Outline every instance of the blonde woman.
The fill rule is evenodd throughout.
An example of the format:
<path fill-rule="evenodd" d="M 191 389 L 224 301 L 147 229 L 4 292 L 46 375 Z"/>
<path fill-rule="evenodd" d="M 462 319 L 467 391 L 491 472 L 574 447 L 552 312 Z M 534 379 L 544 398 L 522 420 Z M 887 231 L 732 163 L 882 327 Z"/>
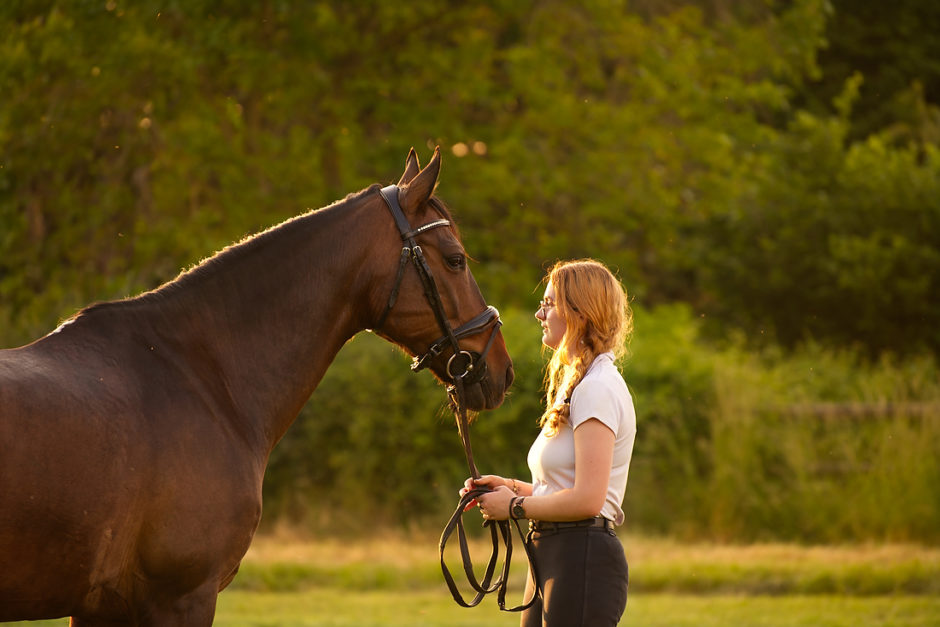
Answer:
<path fill-rule="evenodd" d="M 625 521 L 622 506 L 636 430 L 636 421 L 632 398 L 614 361 L 623 353 L 632 328 L 632 315 L 623 286 L 605 265 L 593 260 L 558 262 L 549 272 L 543 297 L 535 316 L 542 325 L 542 343 L 554 352 L 546 369 L 546 408 L 541 420 L 541 431 L 527 454 L 532 482 L 488 474 L 475 481 L 468 479 L 461 494 L 475 486 L 486 486 L 492 490 L 476 500 L 485 519 L 529 519 L 536 567 L 539 571 L 541 600 L 522 614 L 521 626 L 599 627 L 618 624 L 627 600 L 628 568 L 623 549 L 614 529 Z M 525 597 L 535 591 L 531 572 Z"/>

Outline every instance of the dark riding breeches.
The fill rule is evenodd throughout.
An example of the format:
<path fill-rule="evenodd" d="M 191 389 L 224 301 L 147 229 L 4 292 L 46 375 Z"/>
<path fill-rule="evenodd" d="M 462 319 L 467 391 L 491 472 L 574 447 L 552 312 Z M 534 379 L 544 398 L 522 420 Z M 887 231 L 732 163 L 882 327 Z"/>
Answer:
<path fill-rule="evenodd" d="M 541 599 L 522 614 L 521 627 L 615 627 L 623 614 L 627 600 L 628 568 L 622 544 L 613 532 L 601 527 L 581 527 L 556 529 L 532 532 L 534 558 L 541 582 Z M 530 571 L 525 598 L 530 598 L 534 587 Z"/>

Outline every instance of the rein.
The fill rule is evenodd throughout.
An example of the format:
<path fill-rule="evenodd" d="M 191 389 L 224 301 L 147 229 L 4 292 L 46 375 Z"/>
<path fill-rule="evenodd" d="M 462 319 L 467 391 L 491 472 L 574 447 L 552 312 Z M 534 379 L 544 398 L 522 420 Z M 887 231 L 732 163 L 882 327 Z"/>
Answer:
<path fill-rule="evenodd" d="M 448 389 L 448 395 L 454 408 L 458 430 L 471 476 L 476 480 L 481 476 L 474 461 L 469 434 L 469 420 L 466 405 L 465 385 L 479 382 L 486 372 L 485 359 L 501 325 L 498 310 L 491 306 L 454 330 L 449 323 L 432 273 L 421 248 L 415 241 L 415 236 L 435 228 L 450 225 L 449 219 L 439 219 L 412 230 L 399 204 L 397 184 L 381 188 L 380 193 L 393 217 L 403 242 L 395 284 L 389 296 L 386 306 L 375 328 L 381 328 L 397 299 L 405 270 L 409 261 L 414 265 L 424 288 L 424 294 L 436 318 L 443 336 L 431 344 L 424 355 L 414 358 L 411 369 L 416 372 L 424 368 L 430 360 L 437 357 L 449 346 L 454 350 L 446 365 L 446 373 L 453 383 Z M 506 611 L 521 611 L 531 606 L 539 596 L 538 584 L 531 600 L 518 606 L 507 609 L 505 603 L 512 549 L 512 535 L 509 521 L 485 520 L 482 526 L 489 527 L 492 543 L 492 550 L 482 580 L 476 580 L 463 522 L 464 509 L 477 497 L 489 491 L 483 487 L 465 493 L 444 529 L 439 542 L 440 560 L 443 576 L 455 601 L 463 607 L 477 606 L 488 593 L 496 592 L 500 609 Z M 444 554 L 447 541 L 456 529 L 464 571 L 469 583 L 477 593 L 471 601 L 465 601 L 445 563 Z M 492 331 L 482 353 L 478 354 L 460 349 L 459 340 L 482 332 L 491 327 Z M 517 520 L 512 520 L 523 542 L 534 580 L 539 581 L 530 545 Z M 503 567 L 499 577 L 494 583 L 493 578 L 498 557 L 500 536 L 505 550 Z"/>
<path fill-rule="evenodd" d="M 490 556 L 482 579 L 478 580 L 474 571 L 463 521 L 465 510 L 474 499 L 490 491 L 486 488 L 476 488 L 464 494 L 441 534 L 439 542 L 440 563 L 443 576 L 455 602 L 462 607 L 473 607 L 479 604 L 487 594 L 497 592 L 497 600 L 500 610 L 513 612 L 525 610 L 533 605 L 540 595 L 539 578 L 529 538 L 522 530 L 517 519 L 512 520 L 522 541 L 532 575 L 536 584 L 532 599 L 512 608 L 506 608 L 506 597 L 512 552 L 512 531 L 508 520 L 485 520 L 482 527 L 489 528 L 492 546 Z M 465 600 L 447 566 L 444 557 L 447 541 L 456 529 L 464 572 L 467 580 L 476 593 L 470 601 Z M 472 477 L 477 480 L 481 476 L 474 463 L 469 436 L 469 423 L 465 406 L 459 401 L 456 408 L 458 430 Z M 493 578 L 499 553 L 500 537 L 505 551 L 503 566 L 498 578 L 494 583 Z M 459 378 L 455 383 L 457 398 L 463 397 L 463 382 Z"/>

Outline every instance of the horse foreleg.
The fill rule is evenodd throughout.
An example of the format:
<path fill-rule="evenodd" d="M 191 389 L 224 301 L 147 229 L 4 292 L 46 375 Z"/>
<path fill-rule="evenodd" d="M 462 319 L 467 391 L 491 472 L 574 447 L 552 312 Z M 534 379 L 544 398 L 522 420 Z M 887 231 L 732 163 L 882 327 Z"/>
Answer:
<path fill-rule="evenodd" d="M 215 613 L 218 590 L 218 583 L 211 583 L 204 586 L 182 597 L 169 602 L 159 604 L 151 603 L 144 615 L 135 623 L 135 627 L 211 627 Z"/>
<path fill-rule="evenodd" d="M 70 627 L 211 627 L 214 618 L 217 596 L 217 585 L 207 585 L 180 598 L 161 602 L 151 600 L 133 610 L 134 617 L 122 620 L 106 619 L 91 617 L 71 617 Z"/>

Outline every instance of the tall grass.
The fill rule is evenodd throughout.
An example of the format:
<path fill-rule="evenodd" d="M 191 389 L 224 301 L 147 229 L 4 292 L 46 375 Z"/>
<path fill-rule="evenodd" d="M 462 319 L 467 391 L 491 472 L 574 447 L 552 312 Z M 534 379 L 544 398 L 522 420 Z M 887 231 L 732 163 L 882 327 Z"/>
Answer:
<path fill-rule="evenodd" d="M 713 472 L 708 483 L 712 501 L 709 523 L 712 533 L 725 538 L 752 539 L 763 537 L 834 542 L 847 538 L 901 541 L 916 540 L 940 542 L 940 394 L 935 365 L 925 359 L 901 365 L 886 359 L 871 365 L 848 354 L 834 354 L 812 346 L 786 359 L 743 355 L 719 362 L 715 370 L 716 402 L 710 417 L 713 428 L 711 443 Z"/>
<path fill-rule="evenodd" d="M 643 527 L 683 536 L 742 541 L 778 539 L 807 542 L 884 541 L 940 542 L 940 371 L 935 360 L 927 356 L 900 362 L 887 357 L 872 362 L 851 351 L 837 352 L 810 344 L 793 353 L 745 351 L 742 343 L 708 349 L 694 333 L 695 326 L 685 309 L 673 309 L 638 321 L 638 345 L 627 372 L 633 371 L 640 422 L 635 469 L 631 473 L 627 499 L 633 520 Z M 642 340 L 644 322 L 650 335 Z"/>
<path fill-rule="evenodd" d="M 907 544 L 866 544 L 846 546 L 803 546 L 794 544 L 760 543 L 746 546 L 709 543 L 686 543 L 668 539 L 624 534 L 620 535 L 630 566 L 630 590 L 637 593 L 775 595 L 940 595 L 940 549 Z M 261 592 L 289 592 L 324 586 L 356 591 L 436 589 L 446 594 L 434 536 L 428 535 L 362 537 L 354 540 L 316 539 L 283 528 L 274 534 L 256 537 L 231 588 Z M 516 550 L 512 562 L 508 602 L 515 603 L 522 596 L 527 566 L 522 550 Z M 489 555 L 488 541 L 477 539 L 469 544 L 476 568 L 482 569 Z M 449 546 L 445 558 L 457 580 L 471 593 L 461 577 L 459 550 Z"/>

